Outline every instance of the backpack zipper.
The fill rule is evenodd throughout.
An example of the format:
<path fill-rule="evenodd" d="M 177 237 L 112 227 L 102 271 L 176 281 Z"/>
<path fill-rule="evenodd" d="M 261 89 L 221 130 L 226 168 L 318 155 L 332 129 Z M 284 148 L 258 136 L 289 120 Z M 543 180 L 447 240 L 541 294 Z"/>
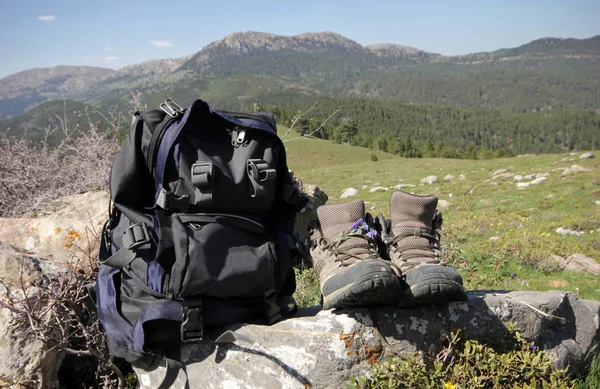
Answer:
<path fill-rule="evenodd" d="M 217 111 L 217 112 L 236 117 L 260 121 L 264 123 L 268 124 L 274 128 L 275 128 L 275 123 L 272 122 L 268 120 L 260 115 L 255 115 L 248 113 L 241 112 L 225 111 Z"/>
<path fill-rule="evenodd" d="M 168 127 L 179 118 L 179 116 L 186 111 L 170 99 L 168 99 L 159 106 L 169 117 L 167 120 L 162 122 L 160 126 L 155 129 L 150 142 L 146 162 L 153 176 L 155 175 L 156 164 L 156 160 L 158 149 Z"/>

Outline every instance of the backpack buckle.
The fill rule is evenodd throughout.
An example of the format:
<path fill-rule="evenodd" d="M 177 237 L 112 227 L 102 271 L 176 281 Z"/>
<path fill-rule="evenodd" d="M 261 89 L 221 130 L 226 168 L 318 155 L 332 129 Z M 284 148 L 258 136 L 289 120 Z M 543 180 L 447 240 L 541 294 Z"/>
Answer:
<path fill-rule="evenodd" d="M 189 302 L 184 299 L 182 307 L 183 312 L 182 315 L 182 321 L 180 329 L 181 341 L 184 343 L 188 343 L 200 341 L 203 339 L 204 332 L 204 328 L 202 316 L 202 305 L 199 300 L 194 302 L 193 306 L 190 306 Z"/>
<path fill-rule="evenodd" d="M 212 205 L 213 188 L 212 185 L 214 178 L 214 168 L 212 163 L 208 162 L 195 162 L 191 168 L 191 179 L 192 185 L 196 188 L 194 205 Z"/>
<path fill-rule="evenodd" d="M 268 163 L 263 160 L 257 159 L 249 159 L 247 162 L 247 173 L 251 184 L 250 193 L 251 197 L 261 197 L 265 195 L 269 189 L 273 189 L 274 184 L 273 183 L 277 176 L 277 171 L 270 168 Z M 266 188 L 268 184 L 269 188 Z"/>
<path fill-rule="evenodd" d="M 168 115 L 172 118 L 176 118 L 180 113 L 183 113 L 183 108 L 176 103 L 172 100 L 167 98 L 164 102 L 159 105 L 160 109 L 162 110 Z"/>
<path fill-rule="evenodd" d="M 145 223 L 137 223 L 128 227 L 125 232 L 124 242 L 127 242 L 126 248 L 130 250 L 134 250 L 147 243 L 150 242 L 150 236 L 147 227 Z"/>

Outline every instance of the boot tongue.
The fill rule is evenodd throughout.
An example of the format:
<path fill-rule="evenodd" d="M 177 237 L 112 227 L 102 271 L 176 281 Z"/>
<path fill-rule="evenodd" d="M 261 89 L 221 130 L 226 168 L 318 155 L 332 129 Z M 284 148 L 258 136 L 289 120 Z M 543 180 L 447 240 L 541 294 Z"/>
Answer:
<path fill-rule="evenodd" d="M 391 211 L 392 232 L 396 235 L 406 232 L 407 228 L 431 229 L 432 223 L 437 207 L 438 199 L 435 195 L 427 196 L 418 196 L 399 191 L 397 191 L 392 194 L 390 207 Z"/>
<path fill-rule="evenodd" d="M 353 227 L 358 228 L 358 222 L 360 219 L 365 220 L 365 206 L 363 200 L 356 200 L 348 203 L 325 205 L 318 208 L 317 213 L 321 226 L 321 230 L 327 243 L 331 243 L 335 241 L 343 235 L 351 231 Z M 341 250 L 354 256 L 365 259 L 377 257 L 377 255 L 373 248 L 368 245 L 368 241 L 364 238 L 360 237 L 350 237 L 345 239 L 340 240 L 340 243 L 335 245 L 335 249 Z M 348 255 L 340 254 L 336 259 L 338 260 L 354 262 L 356 258 Z M 350 247 L 358 245 L 362 247 Z"/>
<path fill-rule="evenodd" d="M 318 208 L 317 211 L 318 218 L 320 223 L 324 238 L 329 242 L 340 236 L 341 233 L 345 231 L 349 231 L 354 223 L 360 218 L 365 219 L 365 206 L 363 200 L 356 200 L 351 202 L 340 204 L 325 205 Z"/>
<path fill-rule="evenodd" d="M 427 238 L 420 235 L 422 232 L 431 234 L 432 225 L 436 210 L 438 200 L 436 196 L 418 196 L 399 191 L 392 194 L 391 202 L 390 206 L 391 210 L 391 228 L 396 240 L 394 253 L 390 252 L 390 256 L 395 263 L 400 266 L 403 272 L 415 264 L 424 263 L 440 263 L 439 257 L 434 257 L 436 251 L 433 250 L 432 242 Z"/>

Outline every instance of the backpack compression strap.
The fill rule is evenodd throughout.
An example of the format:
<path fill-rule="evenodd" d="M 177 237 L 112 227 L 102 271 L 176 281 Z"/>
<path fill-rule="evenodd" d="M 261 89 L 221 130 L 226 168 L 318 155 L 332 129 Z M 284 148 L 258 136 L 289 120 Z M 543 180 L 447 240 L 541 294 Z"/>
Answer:
<path fill-rule="evenodd" d="M 145 223 L 137 223 L 128 227 L 124 233 L 123 242 L 123 247 L 114 254 L 105 260 L 100 260 L 100 263 L 114 268 L 122 268 L 128 265 L 136 258 L 136 254 L 139 247 L 150 242 L 150 235 L 147 227 Z"/>

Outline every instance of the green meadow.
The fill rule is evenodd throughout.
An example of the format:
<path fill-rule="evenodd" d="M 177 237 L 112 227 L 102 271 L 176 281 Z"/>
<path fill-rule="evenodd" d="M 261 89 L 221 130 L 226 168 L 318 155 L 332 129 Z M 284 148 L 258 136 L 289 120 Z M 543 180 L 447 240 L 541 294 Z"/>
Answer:
<path fill-rule="evenodd" d="M 442 244 L 447 260 L 462 273 L 467 289 L 516 290 L 564 290 L 576 293 L 582 298 L 600 301 L 600 277 L 592 274 L 565 271 L 552 260 L 553 256 L 567 257 L 578 252 L 600 262 L 600 162 L 599 158 L 579 159 L 580 153 L 533 155 L 484 160 L 436 159 L 408 159 L 378 151 L 310 138 L 298 138 L 294 133 L 285 136 L 289 167 L 303 183 L 318 185 L 329 197 L 328 204 L 361 199 L 366 202 L 366 209 L 373 214 L 381 213 L 389 217 L 389 198 L 398 185 L 410 185 L 401 190 L 421 195 L 435 194 L 445 206 L 439 206 L 444 216 Z M 305 295 L 318 292 L 311 274 L 300 274 L 299 300 L 307 304 L 317 301 L 316 297 L 310 298 Z M 358 190 L 358 195 L 343 199 L 339 198 L 344 190 L 351 187 Z M 556 232 L 559 227 L 580 233 L 580 235 L 562 235 Z M 422 184 L 420 180 L 433 174 L 438 180 L 432 184 Z M 577 165 L 587 171 L 564 174 L 573 165 Z M 372 192 L 373 187 L 383 187 L 389 189 Z"/>

